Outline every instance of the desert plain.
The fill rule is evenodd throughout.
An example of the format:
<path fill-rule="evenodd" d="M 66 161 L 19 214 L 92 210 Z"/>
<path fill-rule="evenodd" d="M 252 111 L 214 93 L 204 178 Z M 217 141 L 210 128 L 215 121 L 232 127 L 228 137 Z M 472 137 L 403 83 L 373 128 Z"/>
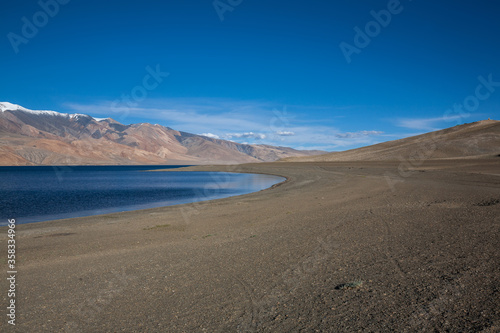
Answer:
<path fill-rule="evenodd" d="M 499 248 L 500 204 L 500 157 L 427 160 L 412 168 L 402 168 L 399 161 L 343 162 L 283 162 L 220 166 L 195 166 L 183 170 L 223 171 L 272 174 L 287 177 L 285 182 L 256 193 L 210 201 L 138 211 L 38 223 L 17 226 L 17 249 L 18 257 L 16 325 L 8 327 L 6 318 L 0 322 L 1 331 L 34 332 L 425 332 L 498 332 L 500 328 L 500 281 Z M 1 279 L 0 290 L 8 290 L 7 279 Z M 7 307 L 7 293 L 2 293 L 2 308 Z M 0 248 L 7 248 L 6 237 L 1 237 Z"/>

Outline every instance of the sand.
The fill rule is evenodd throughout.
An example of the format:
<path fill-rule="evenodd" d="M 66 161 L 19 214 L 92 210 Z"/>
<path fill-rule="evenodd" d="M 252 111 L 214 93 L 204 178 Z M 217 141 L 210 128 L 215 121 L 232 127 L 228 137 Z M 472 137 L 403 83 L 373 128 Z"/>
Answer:
<path fill-rule="evenodd" d="M 252 194 L 201 203 L 17 226 L 18 263 L 15 328 L 8 325 L 5 313 L 0 323 L 0 331 L 37 332 L 378 332 L 498 332 L 500 328 L 500 267 L 499 263 L 500 187 L 500 159 L 428 161 L 412 171 L 402 168 L 398 171 L 399 162 L 275 163 L 234 166 L 203 166 L 190 169 L 264 173 L 285 176 L 288 180 L 278 186 Z M 7 305 L 7 281 L 0 282 L 3 310 Z M 6 258 L 7 239 L 2 237 L 0 247 Z M 2 259 L 2 270 L 6 271 L 6 259 Z"/>

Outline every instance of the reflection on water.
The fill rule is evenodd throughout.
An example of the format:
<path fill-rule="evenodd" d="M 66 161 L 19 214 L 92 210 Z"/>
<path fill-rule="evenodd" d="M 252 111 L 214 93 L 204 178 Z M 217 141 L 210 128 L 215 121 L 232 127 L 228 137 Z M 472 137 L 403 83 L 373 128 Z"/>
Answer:
<path fill-rule="evenodd" d="M 215 199 L 255 192 L 269 187 L 285 179 L 281 177 L 266 175 L 210 172 L 140 172 L 146 170 L 174 168 L 179 166 L 108 166 L 44 167 L 0 167 L 0 225 L 7 225 L 7 219 L 15 218 L 18 223 L 30 223 L 65 218 L 86 216 L 150 208 Z"/>

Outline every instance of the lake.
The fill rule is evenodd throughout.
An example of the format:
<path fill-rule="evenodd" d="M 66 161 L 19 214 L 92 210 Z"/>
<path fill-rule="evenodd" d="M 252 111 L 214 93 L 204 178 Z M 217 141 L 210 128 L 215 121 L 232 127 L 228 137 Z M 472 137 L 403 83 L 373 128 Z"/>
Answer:
<path fill-rule="evenodd" d="M 0 167 L 0 225 L 7 225 L 7 219 L 15 219 L 18 224 L 38 222 L 74 217 L 79 217 L 151 208 L 216 199 L 259 191 L 283 181 L 283 177 L 267 175 L 214 172 L 148 172 L 146 170 L 173 169 L 181 166 L 17 166 L 15 167 Z"/>

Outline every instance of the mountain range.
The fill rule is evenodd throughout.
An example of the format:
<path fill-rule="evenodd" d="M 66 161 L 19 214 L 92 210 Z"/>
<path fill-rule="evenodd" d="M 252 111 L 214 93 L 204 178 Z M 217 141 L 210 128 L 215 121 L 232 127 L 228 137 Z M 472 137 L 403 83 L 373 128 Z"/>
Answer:
<path fill-rule="evenodd" d="M 311 151 L 266 145 L 244 144 L 178 131 L 168 127 L 144 123 L 124 125 L 110 118 L 99 119 L 83 114 L 70 114 L 51 111 L 34 111 L 15 104 L 0 101 L 0 165 L 49 165 L 162 164 L 231 164 L 255 162 L 269 162 L 289 157 L 314 155 L 324 153 L 323 151 Z"/>

